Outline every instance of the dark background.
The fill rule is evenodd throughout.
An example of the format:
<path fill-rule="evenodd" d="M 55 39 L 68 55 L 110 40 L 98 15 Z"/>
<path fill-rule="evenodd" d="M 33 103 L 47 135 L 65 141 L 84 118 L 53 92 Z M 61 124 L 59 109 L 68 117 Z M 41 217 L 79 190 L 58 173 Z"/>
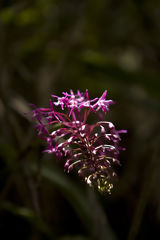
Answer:
<path fill-rule="evenodd" d="M 0 239 L 5 240 L 13 238 L 27 240 L 131 240 L 160 239 L 160 233 L 160 136 L 160 93 L 160 0 L 125 0 L 121 1 L 113 0 L 88 0 L 84 1 L 50 0 L 23 0 L 19 1 L 6 0 L 0 2 Z M 63 162 L 57 162 L 54 155 L 49 156 L 42 152 L 45 148 L 44 143 L 37 138 L 30 116 L 23 114 L 30 111 L 29 102 L 44 107 L 48 106 L 50 94 L 61 95 L 61 91 L 68 91 L 71 89 L 84 91 L 88 88 L 91 98 L 100 96 L 106 88 L 108 92 L 108 99 L 113 99 L 116 103 L 105 117 L 116 125 L 117 129 L 127 129 L 128 133 L 123 136 L 121 144 L 127 150 L 119 155 L 122 166 L 117 168 L 118 178 L 111 195 L 104 196 L 90 188 L 78 178 L 74 172 L 68 175 L 63 170 Z"/>

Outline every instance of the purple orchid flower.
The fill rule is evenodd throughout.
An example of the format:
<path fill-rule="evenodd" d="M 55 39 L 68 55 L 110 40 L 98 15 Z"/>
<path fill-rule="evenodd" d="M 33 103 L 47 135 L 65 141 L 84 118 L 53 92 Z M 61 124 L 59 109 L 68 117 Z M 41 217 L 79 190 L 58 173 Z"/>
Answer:
<path fill-rule="evenodd" d="M 70 93 L 64 92 L 62 97 L 51 95 L 54 100 L 50 100 L 50 108 L 36 108 L 33 104 L 32 116 L 37 122 L 36 128 L 39 136 L 45 140 L 47 144 L 47 149 L 44 151 L 50 154 L 55 153 L 57 157 L 65 159 L 64 169 L 69 172 L 74 168 L 76 168 L 80 177 L 90 186 L 95 186 L 101 192 L 106 192 L 110 193 L 113 186 L 113 180 L 116 175 L 113 169 L 113 164 L 120 164 L 118 159 L 119 151 L 124 149 L 119 146 L 120 138 L 120 133 L 126 133 L 126 130 L 121 130 L 117 131 L 112 123 L 107 121 L 98 121 L 94 124 L 88 124 L 88 116 L 92 113 L 97 117 L 97 112 L 102 110 L 103 114 L 109 111 L 109 106 L 114 103 L 112 100 L 106 100 L 107 91 L 104 91 L 101 97 L 90 100 L 88 90 L 83 93 L 78 90 L 76 94 L 71 90 Z M 56 110 L 60 106 L 61 111 Z"/>

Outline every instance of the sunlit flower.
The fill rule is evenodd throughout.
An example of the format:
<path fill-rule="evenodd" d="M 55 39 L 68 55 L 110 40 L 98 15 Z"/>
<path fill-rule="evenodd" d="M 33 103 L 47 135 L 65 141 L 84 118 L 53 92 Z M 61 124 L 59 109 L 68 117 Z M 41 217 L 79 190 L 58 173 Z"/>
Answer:
<path fill-rule="evenodd" d="M 69 173 L 73 168 L 77 169 L 79 176 L 86 181 L 89 186 L 97 187 L 100 192 L 110 192 L 113 186 L 113 179 L 116 175 L 113 169 L 114 164 L 120 164 L 118 159 L 119 151 L 124 149 L 119 147 L 120 137 L 120 133 L 126 133 L 126 130 L 117 131 L 112 123 L 107 121 L 98 121 L 96 120 L 94 124 L 89 123 L 88 117 L 92 112 L 95 117 L 98 117 L 97 112 L 102 111 L 103 114 L 109 111 L 109 106 L 114 103 L 112 100 L 106 100 L 107 91 L 105 91 L 100 98 L 90 99 L 87 89 L 85 93 L 79 91 L 75 94 L 71 89 L 70 93 L 64 92 L 62 98 L 51 94 L 50 107 L 48 108 L 37 108 L 33 105 L 32 117 L 37 120 L 36 128 L 40 137 L 46 140 L 47 144 L 47 148 L 45 152 L 56 154 L 57 158 L 63 158 L 65 161 L 64 169 Z"/>

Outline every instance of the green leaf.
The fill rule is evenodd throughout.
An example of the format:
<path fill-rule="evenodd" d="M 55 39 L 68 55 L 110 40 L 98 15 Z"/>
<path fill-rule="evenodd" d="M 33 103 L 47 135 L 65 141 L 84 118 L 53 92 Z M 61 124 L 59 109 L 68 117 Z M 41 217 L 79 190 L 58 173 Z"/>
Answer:
<path fill-rule="evenodd" d="M 106 214 L 104 212 L 101 205 L 92 189 L 88 189 L 93 194 L 90 194 L 90 198 L 87 191 L 87 193 L 81 190 L 78 185 L 77 185 L 71 181 L 69 177 L 68 177 L 57 169 L 57 167 L 52 168 L 46 167 L 48 166 L 43 166 L 41 170 L 41 175 L 52 183 L 57 187 L 58 187 L 64 196 L 70 203 L 79 217 L 86 227 L 91 236 L 95 234 L 95 225 L 98 232 L 102 230 L 101 235 L 104 237 L 106 234 L 106 237 L 110 236 L 110 240 L 115 240 L 117 239 L 107 220 Z M 100 223 L 101 221 L 101 217 L 103 218 L 102 222 L 103 222 L 102 226 L 98 227 L 97 224 L 97 218 Z M 36 166 L 32 164 L 31 169 L 36 172 Z M 93 200 L 95 204 L 91 204 Z M 99 214 L 95 213 L 97 212 L 101 212 Z"/>
<path fill-rule="evenodd" d="M 124 86 L 126 90 L 126 87 L 138 85 L 146 91 L 148 95 L 155 99 L 160 100 L 160 96 L 159 92 L 160 84 L 159 77 L 160 79 L 159 73 L 153 73 L 148 70 L 146 72 L 144 71 L 129 71 L 125 70 L 120 67 L 115 63 L 112 61 L 108 62 L 110 61 L 102 54 L 94 53 L 95 52 L 87 53 L 89 52 L 80 55 L 80 59 L 84 65 L 84 67 L 92 79 L 92 85 L 96 86 L 96 82 L 103 85 L 106 84 L 106 78 L 107 80 L 107 85 L 109 81 L 109 85 L 110 84 L 118 90 L 120 86 Z M 98 75 L 100 79 L 103 79 L 101 81 L 96 79 L 96 75 Z M 87 84 L 91 86 L 91 82 Z M 105 76 L 105 81 L 103 81 L 103 80 Z M 100 81 L 101 83 L 98 82 Z"/>
<path fill-rule="evenodd" d="M 50 229 L 42 219 L 38 216 L 31 210 L 27 208 L 23 207 L 16 206 L 16 205 L 9 202 L 5 202 L 1 204 L 1 208 L 10 212 L 13 214 L 23 218 L 27 220 L 38 229 L 43 233 L 50 239 L 54 239 L 52 231 Z"/>
<path fill-rule="evenodd" d="M 92 239 L 82 236 L 78 235 L 76 236 L 64 236 L 57 240 L 90 240 Z"/>
<path fill-rule="evenodd" d="M 72 182 L 70 181 L 68 177 L 57 169 L 55 168 L 53 169 L 46 166 L 43 166 L 41 170 L 41 175 L 52 183 L 57 187 L 59 188 L 62 193 L 63 193 L 65 198 L 69 201 L 78 215 L 82 221 L 84 224 L 85 222 L 86 227 L 89 228 L 91 227 L 91 210 L 87 200 L 87 196 L 85 196 L 83 192 L 81 192 L 79 188 Z M 31 166 L 32 170 L 36 171 L 36 167 L 37 166 L 33 165 Z"/>

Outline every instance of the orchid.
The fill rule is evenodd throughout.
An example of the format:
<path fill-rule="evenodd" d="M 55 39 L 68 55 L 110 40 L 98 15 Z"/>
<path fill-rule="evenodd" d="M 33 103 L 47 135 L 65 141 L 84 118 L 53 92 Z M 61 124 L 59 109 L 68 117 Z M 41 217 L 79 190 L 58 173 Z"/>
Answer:
<path fill-rule="evenodd" d="M 55 95 L 51 95 L 50 106 L 49 108 L 38 108 L 33 105 L 32 116 L 37 122 L 36 127 L 38 132 L 38 136 L 44 139 L 47 144 L 47 149 L 44 151 L 50 154 L 55 154 L 57 158 L 65 160 L 64 168 L 68 173 L 73 169 L 77 169 L 79 176 L 90 186 L 94 186 L 101 192 L 106 192 L 110 193 L 113 186 L 113 179 L 115 178 L 116 174 L 113 168 L 113 164 L 120 164 L 118 157 L 120 150 L 124 150 L 119 145 L 121 133 L 126 133 L 126 130 L 116 130 L 114 124 L 108 121 L 100 121 L 96 120 L 94 124 L 89 123 L 89 115 L 93 113 L 94 117 L 98 117 L 98 112 L 101 111 L 105 114 L 109 109 L 110 105 L 114 103 L 112 100 L 106 100 L 107 91 L 105 91 L 100 98 L 89 99 L 88 89 L 83 93 L 78 90 L 76 94 L 71 90 L 70 93 L 63 92 L 63 96 L 59 97 Z"/>

